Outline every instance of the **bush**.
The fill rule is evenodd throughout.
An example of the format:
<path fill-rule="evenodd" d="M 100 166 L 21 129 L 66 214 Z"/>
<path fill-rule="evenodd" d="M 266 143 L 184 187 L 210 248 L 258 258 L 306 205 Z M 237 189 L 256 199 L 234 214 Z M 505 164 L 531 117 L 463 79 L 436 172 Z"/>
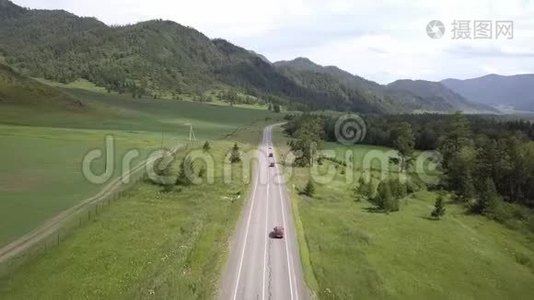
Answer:
<path fill-rule="evenodd" d="M 180 164 L 180 167 L 177 179 L 176 180 L 176 185 L 187 186 L 191 185 L 192 184 L 192 180 L 191 176 L 193 176 L 194 172 L 194 167 L 193 163 L 190 158 L 186 157 Z"/>
<path fill-rule="evenodd" d="M 354 192 L 355 200 L 356 201 L 358 202 L 364 200 L 369 200 L 372 198 L 373 190 L 372 183 L 370 180 L 366 181 L 363 176 L 359 178 L 358 185 L 358 186 L 354 188 Z"/>
<path fill-rule="evenodd" d="M 305 196 L 306 195 L 310 197 L 314 197 L 313 196 L 315 192 L 315 187 L 312 181 L 313 180 L 309 180 L 305 187 L 304 188 L 302 192 Z"/>
<path fill-rule="evenodd" d="M 373 201 L 376 206 L 386 212 L 393 212 L 399 210 L 399 198 L 395 197 L 392 193 L 390 180 L 385 180 L 380 183 L 377 190 L 377 194 Z"/>
<path fill-rule="evenodd" d="M 206 152 L 210 150 L 211 148 L 211 147 L 208 141 L 206 141 L 203 146 L 203 151 L 207 151 Z"/>

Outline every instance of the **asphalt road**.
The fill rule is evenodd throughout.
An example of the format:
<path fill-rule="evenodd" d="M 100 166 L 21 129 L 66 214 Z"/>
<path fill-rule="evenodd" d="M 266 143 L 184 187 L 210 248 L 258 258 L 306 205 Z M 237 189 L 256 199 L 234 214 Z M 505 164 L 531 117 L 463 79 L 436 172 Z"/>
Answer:
<path fill-rule="evenodd" d="M 259 299 L 291 300 L 302 299 L 309 299 L 307 287 L 304 283 L 296 236 L 289 199 L 276 158 L 276 154 L 272 145 L 272 126 L 268 126 L 263 133 L 263 139 L 259 146 L 258 162 L 255 173 L 251 196 L 246 205 L 231 245 L 230 254 L 219 293 L 219 299 L 244 299 L 248 300 Z M 285 228 L 285 237 L 281 239 L 274 239 L 269 236 L 274 227 L 280 225 Z M 270 162 L 275 162 L 275 167 L 270 167 Z M 269 153 L 273 153 L 274 157 L 268 157 Z"/>

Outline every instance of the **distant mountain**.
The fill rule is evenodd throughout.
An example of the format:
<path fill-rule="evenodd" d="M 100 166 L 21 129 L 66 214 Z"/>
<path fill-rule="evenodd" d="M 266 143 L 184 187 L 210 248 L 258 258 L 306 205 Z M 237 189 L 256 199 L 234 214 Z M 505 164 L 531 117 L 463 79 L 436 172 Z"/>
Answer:
<path fill-rule="evenodd" d="M 444 85 L 466 98 L 472 101 L 489 105 L 498 106 L 505 106 L 512 107 L 517 110 L 521 110 L 534 111 L 534 74 L 529 74 L 510 76 L 502 76 L 493 74 L 477 78 L 464 80 L 452 79 L 448 79 L 441 81 Z"/>
<path fill-rule="evenodd" d="M 387 112 L 410 112 L 417 111 L 452 112 L 460 110 L 468 112 L 497 112 L 492 107 L 470 102 L 439 83 L 424 81 L 400 80 L 385 86 L 349 73 L 333 66 L 324 67 L 316 64 L 305 58 L 298 58 L 292 61 L 281 61 L 274 64 L 282 73 L 291 78 L 300 85 L 319 91 L 327 91 L 353 101 L 359 101 Z"/>
<path fill-rule="evenodd" d="M 453 112 L 459 110 L 470 113 L 495 113 L 497 110 L 487 105 L 471 102 L 448 88 L 441 83 L 421 80 L 399 80 L 387 85 L 387 89 L 393 93 L 398 93 L 407 92 L 420 99 L 420 110 L 431 110 L 441 112 Z"/>
<path fill-rule="evenodd" d="M 0 0 L 0 58 L 24 75 L 66 83 L 82 78 L 113 91 L 121 93 L 130 93 L 134 96 L 146 95 L 171 99 L 187 96 L 201 98 L 208 94 L 224 95 L 223 91 L 232 91 L 268 102 L 280 103 L 292 109 L 324 109 L 378 113 L 396 113 L 418 111 L 431 111 L 450 112 L 458 109 L 476 111 L 481 108 L 440 89 L 428 89 L 429 93 L 421 93 L 420 88 L 401 85 L 384 86 L 351 74 L 336 67 L 322 67 L 304 58 L 286 62 L 271 63 L 260 54 L 239 47 L 221 39 L 212 40 L 193 28 L 183 26 L 171 21 L 153 20 L 126 26 L 108 26 L 94 18 L 82 18 L 62 10 L 35 10 L 22 8 L 7 0 Z"/>

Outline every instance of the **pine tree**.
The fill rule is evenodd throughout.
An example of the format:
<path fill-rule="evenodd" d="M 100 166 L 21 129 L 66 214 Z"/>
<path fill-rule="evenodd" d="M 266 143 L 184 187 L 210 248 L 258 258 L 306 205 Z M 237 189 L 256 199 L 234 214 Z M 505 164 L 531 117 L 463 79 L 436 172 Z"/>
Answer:
<path fill-rule="evenodd" d="M 230 162 L 232 163 L 236 163 L 241 162 L 241 156 L 239 146 L 235 143 L 232 149 L 231 155 L 230 158 Z"/>
<path fill-rule="evenodd" d="M 434 209 L 431 213 L 431 216 L 436 219 L 440 219 L 445 213 L 446 210 L 444 206 L 444 198 L 442 193 L 440 191 L 440 193 L 438 196 L 434 205 Z"/>
<path fill-rule="evenodd" d="M 480 214 L 487 214 L 493 212 L 500 201 L 500 197 L 497 191 L 494 183 L 492 179 L 488 177 L 485 181 L 483 188 L 479 191 L 478 196 L 476 201 L 471 208 L 472 212 Z"/>

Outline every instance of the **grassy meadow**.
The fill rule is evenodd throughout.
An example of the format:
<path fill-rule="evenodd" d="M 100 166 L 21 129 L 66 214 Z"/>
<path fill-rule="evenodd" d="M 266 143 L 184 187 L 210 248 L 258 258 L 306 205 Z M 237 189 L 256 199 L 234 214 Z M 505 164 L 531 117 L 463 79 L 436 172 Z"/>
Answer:
<path fill-rule="evenodd" d="M 82 107 L 73 108 L 44 105 L 27 101 L 21 104 L 11 103 L 0 103 L 0 217 L 0 246 L 29 231 L 51 217 L 99 191 L 106 184 L 94 184 L 87 181 L 81 172 L 83 156 L 92 149 L 105 150 L 105 138 L 109 135 L 114 137 L 115 145 L 114 176 L 120 176 L 123 154 L 133 149 L 140 151 L 140 156 L 134 160 L 134 164 L 141 161 L 161 146 L 171 147 L 185 142 L 189 136 L 189 125 L 193 125 L 195 136 L 199 141 L 220 139 L 233 132 L 256 121 L 276 116 L 266 110 L 241 108 L 181 101 L 142 99 L 132 99 L 128 96 L 102 93 L 91 89 L 65 88 L 60 90 L 83 103 Z M 104 169 L 105 162 L 103 158 L 95 161 L 91 168 L 97 173 Z"/>
<path fill-rule="evenodd" d="M 430 215 L 437 195 L 433 192 L 421 191 L 401 200 L 400 211 L 388 214 L 374 212 L 372 204 L 365 201 L 356 202 L 353 193 L 353 184 L 346 183 L 342 168 L 338 169 L 335 179 L 326 185 L 316 184 L 316 192 L 313 198 L 297 194 L 299 189 L 304 187 L 309 177 L 308 169 L 296 168 L 291 178 L 293 207 L 298 228 L 302 259 L 307 283 L 319 299 L 530 299 L 534 292 L 534 235 L 509 229 L 503 225 L 480 216 L 467 215 L 462 207 L 447 201 L 445 216 L 440 221 L 431 220 Z M 369 146 L 357 145 L 349 148 L 354 152 L 355 161 L 371 150 L 382 151 L 386 149 Z M 274 135 L 275 143 L 282 148 L 282 152 L 287 151 L 286 139 L 279 128 Z M 348 147 L 334 144 L 324 144 L 325 148 L 334 150 L 339 154 L 343 153 Z M 356 163 L 356 180 L 361 171 Z M 324 167 L 334 163 L 326 160 Z"/>

